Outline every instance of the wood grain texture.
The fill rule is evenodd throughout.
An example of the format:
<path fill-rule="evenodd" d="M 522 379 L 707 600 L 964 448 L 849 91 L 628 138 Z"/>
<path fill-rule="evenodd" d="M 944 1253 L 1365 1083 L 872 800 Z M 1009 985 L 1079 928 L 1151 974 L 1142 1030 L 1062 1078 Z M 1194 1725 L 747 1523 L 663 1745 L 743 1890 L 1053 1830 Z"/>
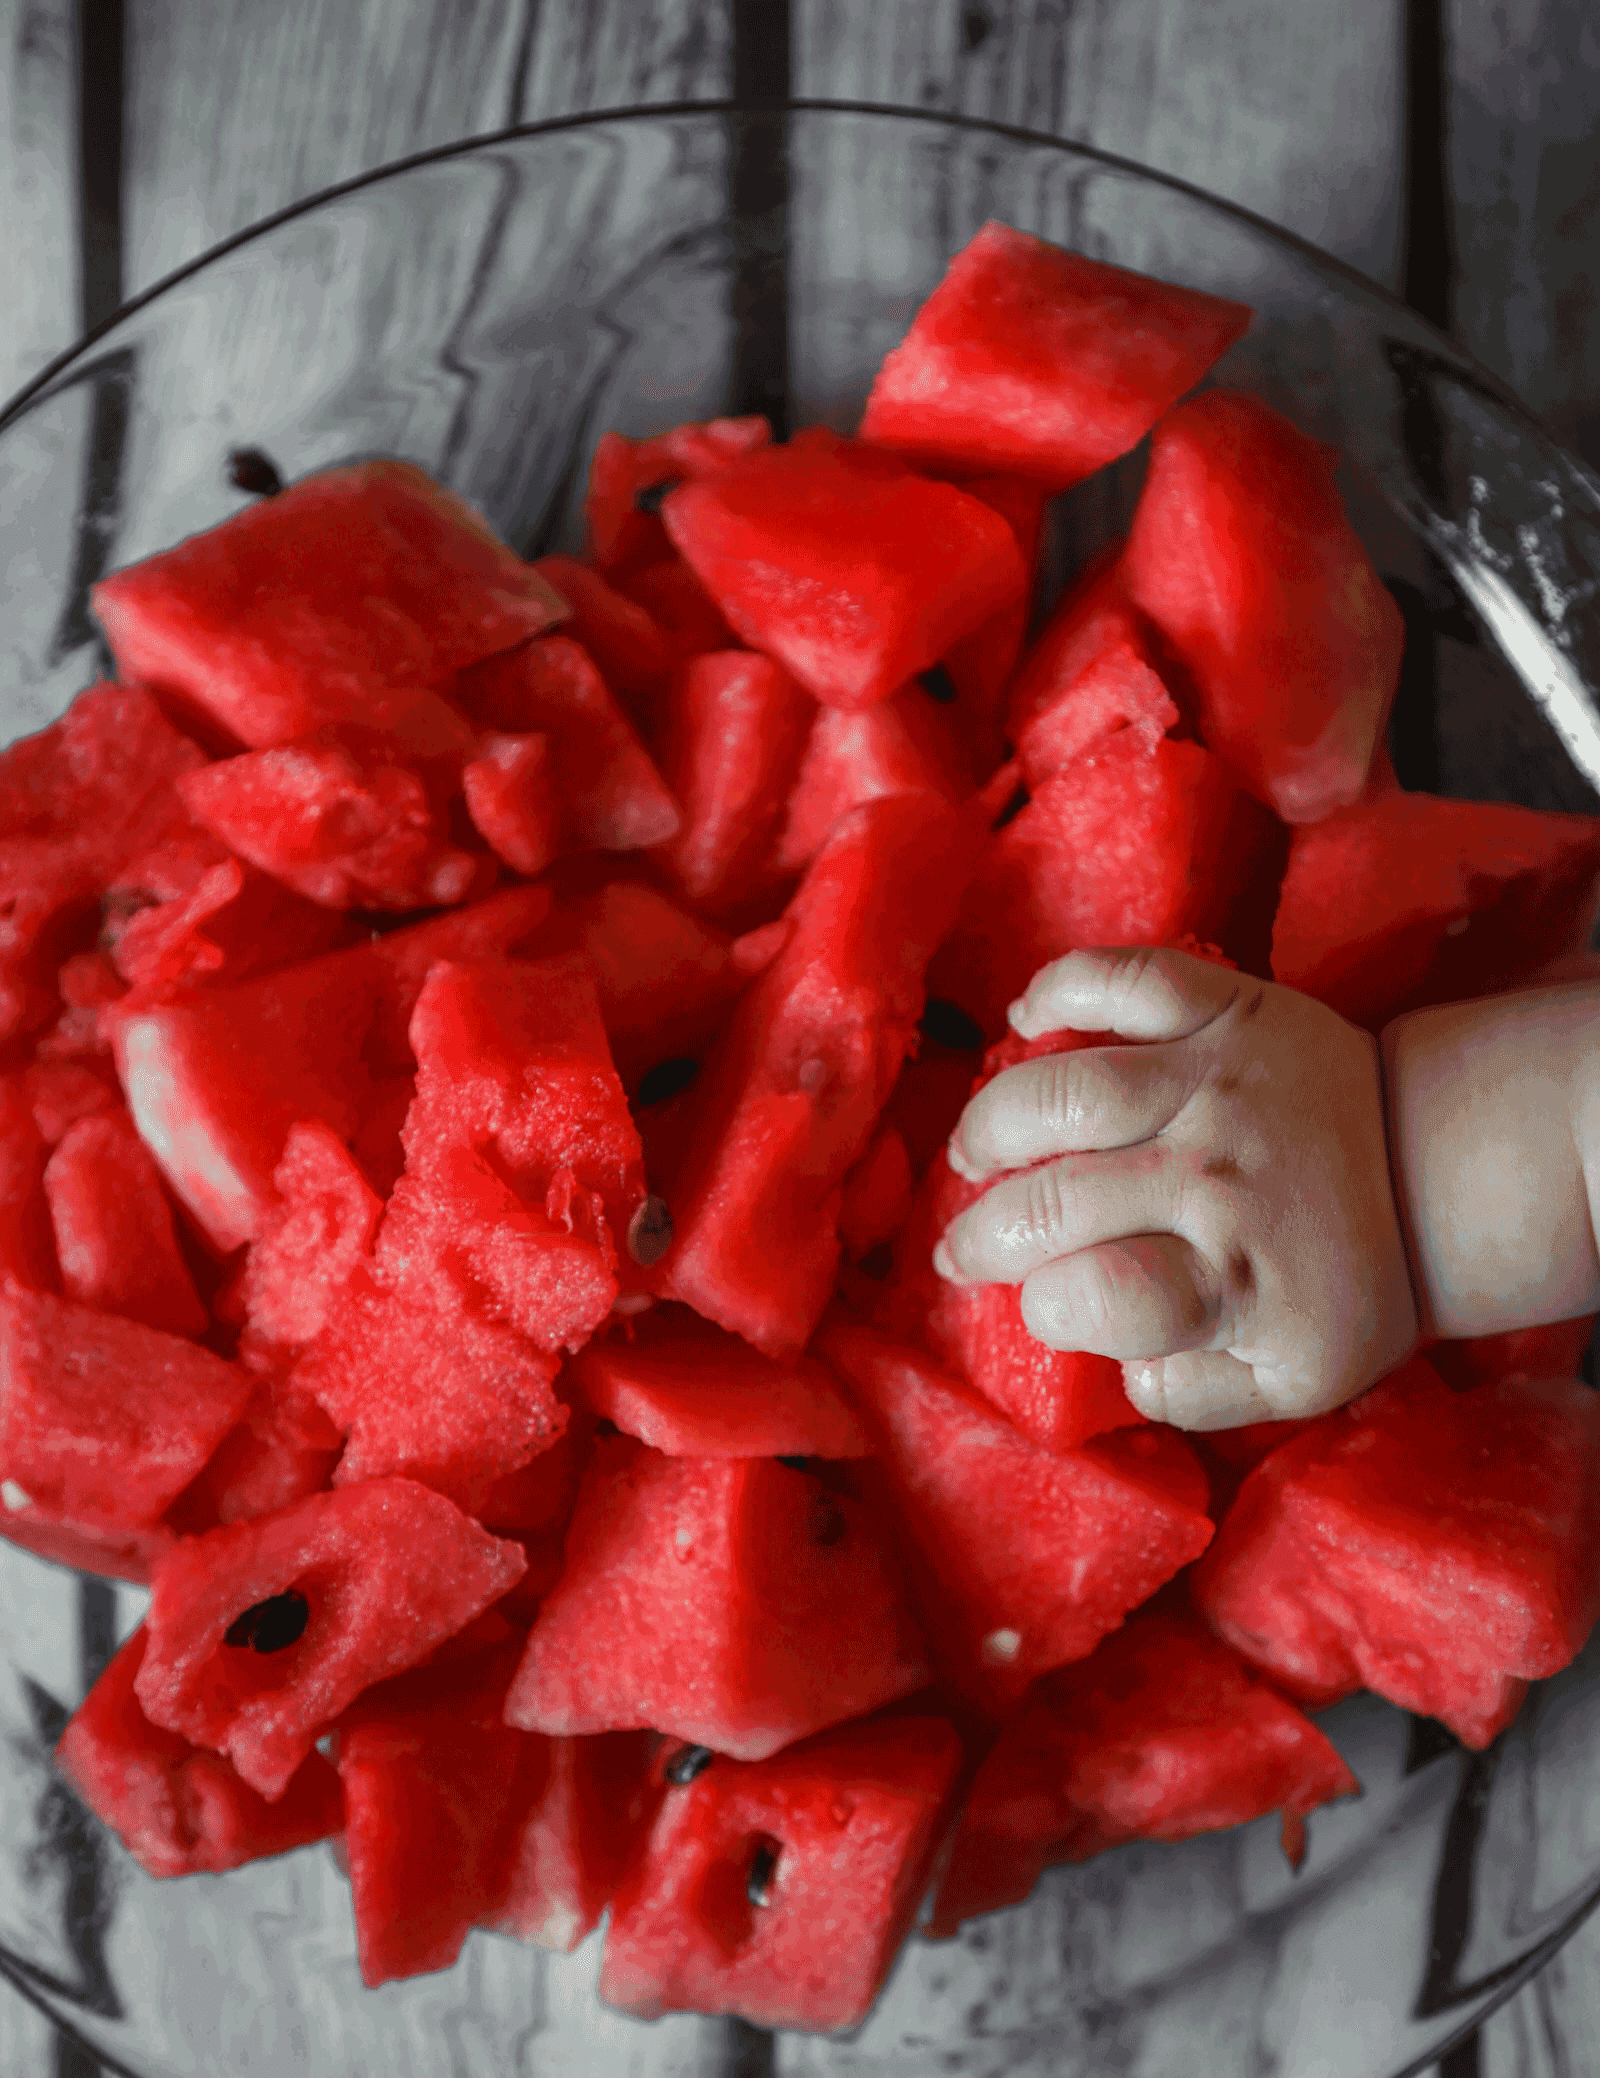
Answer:
<path fill-rule="evenodd" d="M 78 329 L 77 218 L 75 202 L 76 40 L 72 0 L 0 0 L 0 283 L 4 284 L 0 321 L 0 404 L 74 337 Z"/>
<path fill-rule="evenodd" d="M 1353 0 L 1331 8 L 1284 8 L 1278 0 L 952 0 L 795 0 L 795 92 L 916 103 L 1072 137 L 1183 178 L 1280 223 L 1387 283 L 1397 282 L 1400 257 L 1402 112 L 1402 0 Z"/>

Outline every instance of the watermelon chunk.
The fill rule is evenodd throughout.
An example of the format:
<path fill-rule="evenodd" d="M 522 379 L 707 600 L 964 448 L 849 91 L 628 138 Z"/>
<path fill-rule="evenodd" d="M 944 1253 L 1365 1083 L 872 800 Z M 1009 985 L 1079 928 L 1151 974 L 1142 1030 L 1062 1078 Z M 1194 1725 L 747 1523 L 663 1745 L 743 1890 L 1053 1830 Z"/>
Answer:
<path fill-rule="evenodd" d="M 771 443 L 771 426 L 763 416 L 752 416 L 683 425 L 644 440 L 633 440 L 611 431 L 602 434 L 594 450 L 585 508 L 590 546 L 596 563 L 606 572 L 653 562 L 671 555 L 671 545 L 658 515 L 663 486 L 709 474 Z"/>
<path fill-rule="evenodd" d="M 825 2030 L 852 2028 L 864 2019 L 917 1910 L 963 1754 L 959 1738 L 943 1719 L 902 1717 L 849 1726 L 752 1765 L 717 1758 L 684 1786 L 668 1788 L 644 1852 L 618 1890 L 606 1939 L 599 1994 L 608 2003 L 645 2020 L 674 2010 L 736 2014 L 761 2027 Z"/>
<path fill-rule="evenodd" d="M 180 778 L 176 788 L 191 816 L 242 858 L 320 907 L 401 910 L 452 905 L 484 890 L 493 868 L 447 841 L 441 800 L 433 799 L 424 772 L 391 756 L 385 747 L 363 753 L 326 731 L 206 765 Z"/>
<path fill-rule="evenodd" d="M 464 799 L 475 828 L 501 860 L 521 874 L 541 873 L 561 849 L 564 812 L 550 739 L 544 732 L 490 734 L 483 739 L 478 756 L 465 765 L 462 776 Z"/>
<path fill-rule="evenodd" d="M 942 662 L 957 695 L 954 721 L 977 774 L 986 775 L 1006 756 L 1006 734 L 1003 725 L 1007 688 L 1021 656 L 1031 614 L 1033 582 L 1037 570 L 1047 496 L 1042 487 L 1020 476 L 991 475 L 955 477 L 958 487 L 991 507 L 1007 521 L 1016 539 L 1030 583 L 1022 596 L 953 644 Z"/>
<path fill-rule="evenodd" d="M 43 1177 L 65 1294 L 78 1303 L 179 1335 L 200 1336 L 209 1321 L 181 1251 L 171 1211 L 156 1166 L 125 1113 L 105 1113 L 71 1125 L 51 1156 Z"/>
<path fill-rule="evenodd" d="M 540 558 L 532 565 L 571 606 L 571 618 L 564 624 L 566 632 L 590 654 L 604 680 L 638 724 L 646 721 L 655 698 L 664 687 L 670 666 L 669 639 L 652 614 L 614 587 L 600 572 L 568 556 L 555 554 Z M 660 533 L 663 554 L 669 552 L 664 533 Z"/>
<path fill-rule="evenodd" d="M 311 902 L 230 853 L 217 837 L 192 825 L 123 865 L 102 899 L 102 945 L 109 950 L 117 974 L 134 986 L 229 983 L 308 959 L 352 941 L 357 934 L 343 917 Z"/>
<path fill-rule="evenodd" d="M 1131 448 L 1246 330 L 1253 314 L 1249 307 L 1107 265 L 991 220 L 953 258 L 941 283 L 922 304 L 903 342 L 886 356 L 869 395 L 861 426 L 862 438 L 939 462 L 1032 477 L 1054 492 L 1068 488 Z"/>
<path fill-rule="evenodd" d="M 739 649 L 739 638 L 694 570 L 680 557 L 675 554 L 623 576 L 619 581 L 626 597 L 653 617 L 666 637 L 669 671 L 679 668 L 696 656 Z"/>
<path fill-rule="evenodd" d="M 866 1456 L 869 1447 L 858 1418 L 825 1365 L 804 1356 L 779 1363 L 683 1309 L 660 1306 L 620 1333 L 589 1344 L 568 1369 L 570 1382 L 596 1413 L 663 1454 L 684 1457 L 812 1457 L 832 1459 Z"/>
<path fill-rule="evenodd" d="M 228 1525 L 179 1544 L 154 1570 L 146 1655 L 134 1686 L 150 1721 L 231 1758 L 240 1776 L 271 1802 L 281 1796 L 319 1737 L 364 1688 L 416 1664 L 515 1584 L 527 1563 L 518 1546 L 491 1538 L 438 1494 L 405 1479 L 379 1479 L 337 1492 L 318 1494 L 272 1517 Z"/>
<path fill-rule="evenodd" d="M 957 1687 L 988 1708 L 1014 1702 L 1038 1674 L 1084 1656 L 1134 1608 L 1204 1549 L 1211 1537 L 1204 1472 L 1180 1436 L 1147 1428 L 1059 1453 L 1039 1449 L 925 1353 L 868 1328 L 837 1320 L 825 1325 L 817 1350 L 850 1385 L 879 1449 L 905 1531 L 921 1562 L 928 1634 Z"/>
<path fill-rule="evenodd" d="M 1159 627 L 1195 686 L 1199 734 L 1286 823 L 1313 823 L 1361 796 L 1397 685 L 1404 632 L 1402 616 L 1349 522 L 1334 480 L 1337 450 L 1310 439 L 1258 398 L 1215 388 L 1178 406 L 1155 428 L 1150 465 L 1125 552 L 1123 574 L 1130 596 Z"/>
<path fill-rule="evenodd" d="M 417 1064 L 410 1038 L 410 1021 L 429 972 L 438 961 L 471 962 L 518 956 L 529 949 L 552 904 L 548 887 L 504 889 L 461 909 L 384 934 L 370 945 L 369 954 L 379 980 L 375 1015 L 365 1043 L 364 1056 L 375 1077 L 411 1076 Z"/>
<path fill-rule="evenodd" d="M 987 506 L 952 486 L 921 479 L 889 455 L 816 427 L 672 492 L 661 509 L 668 533 L 739 635 L 780 662 L 824 704 L 853 708 L 871 705 L 940 659 L 955 641 L 1022 597 L 1029 577 L 1010 527 Z"/>
<path fill-rule="evenodd" d="M 1079 946 L 1165 944 L 1189 933 L 1246 959 L 1263 929 L 1282 852 L 1281 827 L 1270 813 L 1245 792 L 1225 763 L 1196 744 L 1163 737 L 1152 744 L 1130 727 L 1103 739 L 1044 783 L 1020 813 L 993 837 L 970 888 L 961 921 L 929 970 L 930 988 L 971 1014 L 991 1038 L 1004 1033 L 1006 1008 L 1041 966 Z"/>
<path fill-rule="evenodd" d="M 1600 819 L 1497 804 L 1462 802 L 1398 792 L 1372 799 L 1294 834 L 1273 929 L 1273 977 L 1316 997 L 1353 1022 L 1375 1031 L 1405 1010 L 1489 993 L 1530 978 L 1547 962 L 1586 943 L 1600 885 Z"/>
<path fill-rule="evenodd" d="M 714 915 L 762 915 L 793 864 L 770 855 L 800 768 L 815 704 L 779 664 L 764 656 L 738 650 L 722 650 L 689 658 L 675 673 L 660 725 L 662 773 L 685 809 L 682 829 L 662 854 L 663 864 L 690 900 Z"/>
<path fill-rule="evenodd" d="M 963 1920 L 1026 1899 L 1047 1864 L 1082 1861 L 1130 1839 L 1178 1840 L 1244 1823 L 1281 1808 L 1287 1849 L 1300 1848 L 1306 1814 L 1335 1797 L 1359 1792 L 1359 1784 L 1326 1736 L 1183 1607 L 1141 1610 L 1088 1658 L 1040 1683 L 1017 1718 L 1005 1726 L 970 1788 L 941 1879 L 929 1930 L 937 1937 L 954 1933 Z"/>
<path fill-rule="evenodd" d="M 310 1753 L 272 1804 L 245 1783 L 225 1759 L 151 1723 L 139 1705 L 135 1684 L 144 1659 L 148 1635 L 142 1624 L 117 1652 L 67 1726 L 56 1749 L 55 1764 L 95 1815 L 114 1831 L 147 1874 L 160 1878 L 229 1870 L 339 1833 L 345 1823 L 338 1775 L 321 1754 Z"/>
<path fill-rule="evenodd" d="M 917 1690 L 928 1677 L 922 1644 L 901 1598 L 897 1573 L 883 1530 L 867 1508 L 772 1460 L 668 1458 L 629 1437 L 597 1442 L 566 1540 L 566 1568 L 539 1611 L 506 1705 L 507 1721 L 553 1735 L 651 1727 L 741 1758 L 760 1759 L 796 1739 Z"/>
<path fill-rule="evenodd" d="M 650 757 L 586 649 L 566 636 L 553 636 L 486 660 L 464 675 L 462 697 L 484 726 L 498 732 L 546 734 L 562 817 L 564 847 L 626 851 L 665 842 L 680 828 L 681 814 Z"/>
<path fill-rule="evenodd" d="M 846 814 L 870 800 L 900 793 L 925 792 L 954 804 L 974 791 L 970 767 L 953 723 L 920 685 L 915 682 L 865 711 L 826 708 L 816 711 L 777 845 L 776 862 L 784 871 L 798 871 L 810 863 Z"/>
<path fill-rule="evenodd" d="M 1126 648 L 1148 668 L 1158 669 L 1150 625 L 1128 595 L 1121 563 L 1123 542 L 1112 542 L 1092 559 L 1065 588 L 1021 661 L 1008 695 L 1008 733 L 1024 763 L 1030 785 L 1036 785 L 1108 731 L 1094 702 L 1080 719 L 1072 713 L 1071 693 L 1076 681 L 1107 652 Z M 1138 702 L 1127 721 L 1148 721 L 1146 702 Z M 1035 730 L 1044 724 L 1048 732 L 1037 751 L 1029 749 Z M 1177 717 L 1162 714 L 1156 735 L 1167 731 Z M 1053 716 L 1065 702 L 1067 712 Z"/>
<path fill-rule="evenodd" d="M 843 1250 L 853 1262 L 893 1238 L 912 1212 L 913 1182 L 909 1153 L 899 1131 L 893 1124 L 882 1124 L 864 1155 L 843 1181 L 838 1230 Z"/>
<path fill-rule="evenodd" d="M 491 1923 L 495 1929 L 554 1952 L 569 1953 L 591 1932 L 614 1895 L 655 1807 L 656 1793 L 648 1774 L 652 1741 L 647 1734 L 618 1733 L 580 1739 L 539 1740 L 547 1761 L 537 1795 L 523 1819 L 505 1901 Z"/>
<path fill-rule="evenodd" d="M 291 1125 L 273 1180 L 279 1203 L 266 1216 L 246 1258 L 242 1298 L 251 1331 L 264 1342 L 288 1346 L 306 1345 L 323 1330 L 333 1304 L 347 1287 L 358 1264 L 370 1255 L 383 1207 L 342 1140 L 325 1125 L 314 1121 Z"/>
<path fill-rule="evenodd" d="M 240 1354 L 256 1373 L 256 1389 L 240 1421 L 224 1438 L 196 1480 L 171 1508 L 167 1520 L 185 1534 L 199 1534 L 221 1524 L 271 1515 L 329 1487 L 340 1452 L 342 1436 L 308 1392 L 281 1371 L 260 1368 L 260 1352 L 245 1341 Z"/>
<path fill-rule="evenodd" d="M 28 1084 L 22 1073 L 0 1074 L 0 1286 L 9 1280 L 31 1289 L 60 1290 L 49 1205 L 43 1186 L 49 1150 L 45 1135 L 41 1132 Z"/>
<path fill-rule="evenodd" d="M 374 461 L 323 471 L 159 555 L 112 574 L 94 587 L 90 603 L 125 676 L 141 678 L 175 698 L 233 744 L 259 749 L 290 742 L 329 724 L 351 724 L 377 733 L 401 754 L 428 756 L 470 748 L 471 729 L 445 696 L 463 667 L 535 636 L 564 616 L 565 604 L 542 577 L 500 542 L 473 508 L 414 466 L 398 461 Z"/>
<path fill-rule="evenodd" d="M 1460 1395 L 1449 1390 L 1425 1360 L 1417 1358 L 1350 1406 L 1315 1420 L 1261 1462 L 1247 1478 L 1195 1580 L 1196 1600 L 1221 1636 L 1291 1692 L 1319 1700 L 1359 1684 L 1421 1715 L 1438 1717 L 1468 1746 L 1485 1747 L 1515 1713 L 1528 1682 L 1557 1672 L 1581 1649 L 1600 1611 L 1600 1401 L 1578 1382 L 1507 1378 Z"/>
<path fill-rule="evenodd" d="M 837 1225 L 844 1177 L 865 1151 L 901 1064 L 914 1042 L 928 952 L 948 927 L 970 866 L 971 839 L 961 815 L 926 794 L 877 799 L 848 817 L 813 864 L 785 916 L 792 928 L 781 952 L 743 997 L 719 1049 L 690 1095 L 693 1129 L 682 1170 L 665 1182 L 677 1234 L 660 1267 L 660 1289 L 778 1358 L 803 1349 L 828 1299 L 839 1256 Z"/>
<path fill-rule="evenodd" d="M 6 1383 L 0 1406 L 0 1466 L 25 1499 L 0 1518 L 0 1529 L 9 1533 L 29 1502 L 87 1527 L 118 1531 L 149 1529 L 196 1474 L 242 1411 L 254 1384 L 246 1371 L 179 1337 L 46 1294 L 11 1286 L 0 1291 L 0 1375 Z"/>

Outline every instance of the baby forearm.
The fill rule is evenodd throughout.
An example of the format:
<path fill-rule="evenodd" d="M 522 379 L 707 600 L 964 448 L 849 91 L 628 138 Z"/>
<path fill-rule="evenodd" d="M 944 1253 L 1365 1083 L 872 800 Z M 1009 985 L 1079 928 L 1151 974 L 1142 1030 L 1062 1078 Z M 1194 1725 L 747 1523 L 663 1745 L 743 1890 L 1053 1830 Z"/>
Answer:
<path fill-rule="evenodd" d="M 1385 1029 L 1382 1041 L 1395 1183 L 1426 1332 L 1464 1338 L 1600 1310 L 1600 1262 L 1594 1237 L 1600 1190 L 1600 985 L 1593 980 L 1411 1013 Z"/>

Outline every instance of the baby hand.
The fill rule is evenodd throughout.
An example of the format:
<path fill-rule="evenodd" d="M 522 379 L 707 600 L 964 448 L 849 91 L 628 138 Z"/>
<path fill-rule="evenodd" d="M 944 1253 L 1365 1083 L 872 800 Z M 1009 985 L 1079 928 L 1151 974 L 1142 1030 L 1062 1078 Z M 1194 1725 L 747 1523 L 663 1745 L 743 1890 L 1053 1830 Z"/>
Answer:
<path fill-rule="evenodd" d="M 1020 1283 L 1025 1324 L 1046 1345 L 1122 1358 L 1128 1398 L 1146 1416 L 1196 1430 L 1319 1413 L 1345 1402 L 1404 1360 L 1417 1342 L 1418 1318 L 1390 1179 L 1377 1044 L 1314 999 L 1172 949 L 1076 951 L 1038 973 L 1009 1016 L 1024 1038 L 1064 1029 L 1113 1033 L 1145 1043 L 1048 1055 L 1006 1069 L 971 1099 L 949 1144 L 949 1162 L 968 1181 L 1001 1180 L 948 1227 L 933 1259 L 952 1281 Z"/>

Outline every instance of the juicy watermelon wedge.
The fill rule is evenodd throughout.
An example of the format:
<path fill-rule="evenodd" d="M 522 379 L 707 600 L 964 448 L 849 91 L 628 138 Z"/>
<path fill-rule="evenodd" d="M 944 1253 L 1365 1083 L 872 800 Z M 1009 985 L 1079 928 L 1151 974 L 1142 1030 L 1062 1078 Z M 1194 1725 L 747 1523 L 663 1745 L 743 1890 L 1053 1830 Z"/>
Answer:
<path fill-rule="evenodd" d="M 181 1251 L 171 1211 L 156 1166 L 125 1113 L 117 1111 L 81 1119 L 69 1128 L 51 1155 L 43 1176 L 64 1293 L 83 1306 L 128 1318 L 175 1335 L 200 1336 L 209 1320 Z"/>
<path fill-rule="evenodd" d="M 677 2010 L 739 2015 L 756 2026 L 824 2031 L 849 2028 L 863 2021 L 917 1911 L 963 1755 L 960 1741 L 948 1722 L 905 1716 L 849 1726 L 755 1764 L 716 1759 L 683 1787 L 668 1787 L 646 1846 L 616 1894 L 599 1982 L 601 1999 L 643 2020 Z"/>
<path fill-rule="evenodd" d="M 915 1691 L 928 1677 L 921 1643 L 900 1595 L 897 1573 L 882 1530 L 868 1509 L 771 1460 L 671 1458 L 622 1436 L 597 1443 L 567 1536 L 565 1571 L 540 1609 L 506 1707 L 507 1721 L 557 1736 L 648 1726 L 741 1758 L 761 1759 L 800 1737 Z"/>
<path fill-rule="evenodd" d="M 309 1753 L 276 1801 L 270 1803 L 244 1782 L 226 1759 L 150 1722 L 140 1706 L 135 1685 L 145 1656 L 147 1633 L 142 1624 L 117 1652 L 67 1726 L 55 1753 L 55 1764 L 90 1810 L 119 1837 L 146 1873 L 159 1878 L 226 1871 L 318 1841 L 342 1830 L 345 1820 L 338 1775 L 320 1753 Z"/>
<path fill-rule="evenodd" d="M 309 1343 L 319 1334 L 358 1266 L 369 1256 L 384 1207 L 342 1140 L 326 1125 L 313 1121 L 291 1125 L 273 1180 L 279 1203 L 267 1215 L 246 1259 L 242 1295 L 249 1327 L 258 1340 L 291 1348 Z"/>
<path fill-rule="evenodd" d="M 862 438 L 944 464 L 1007 471 L 1036 479 L 1054 492 L 1066 489 L 1135 446 L 1166 409 L 1193 386 L 1246 329 L 1253 314 L 1248 307 L 1107 265 L 991 220 L 953 258 L 943 280 L 921 306 L 904 341 L 888 354 L 873 384 L 861 425 Z"/>
<path fill-rule="evenodd" d="M 972 775 L 954 723 L 915 681 L 874 706 L 858 712 L 826 707 L 815 713 L 802 761 L 789 797 L 776 855 L 780 868 L 799 871 L 814 859 L 845 815 L 870 800 L 903 793 L 926 793 L 955 805 L 973 791 Z"/>
<path fill-rule="evenodd" d="M 764 417 L 754 415 L 680 426 L 639 441 L 609 431 L 601 435 L 594 452 L 585 506 L 590 546 L 596 563 L 606 572 L 643 565 L 670 556 L 672 547 L 658 514 L 666 486 L 713 473 L 771 443 L 771 426 Z"/>
<path fill-rule="evenodd" d="M 554 554 L 538 559 L 533 566 L 569 604 L 572 612 L 564 631 L 589 652 L 603 679 L 636 722 L 644 721 L 667 679 L 671 652 L 665 632 L 645 608 L 633 602 L 597 571 L 569 556 Z M 668 550 L 663 532 L 663 554 Z"/>

